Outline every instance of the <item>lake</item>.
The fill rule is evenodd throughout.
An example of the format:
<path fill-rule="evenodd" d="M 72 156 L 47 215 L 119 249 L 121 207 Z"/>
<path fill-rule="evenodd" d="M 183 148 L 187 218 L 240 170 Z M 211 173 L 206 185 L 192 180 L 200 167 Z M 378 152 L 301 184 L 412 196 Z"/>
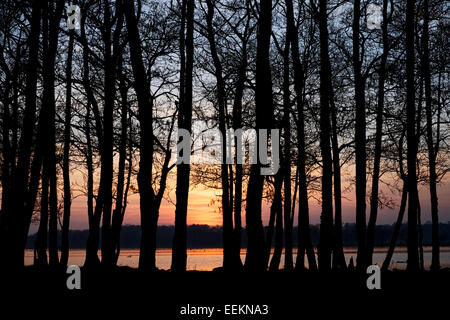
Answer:
<path fill-rule="evenodd" d="M 189 249 L 187 253 L 187 270 L 209 271 L 222 265 L 222 248 L 212 249 Z M 118 262 L 119 266 L 127 266 L 137 268 L 139 260 L 139 249 L 122 249 Z M 396 249 L 391 262 L 391 268 L 406 269 L 407 252 L 405 247 L 401 247 Z M 156 263 L 158 268 L 163 269 L 170 269 L 171 261 L 171 249 L 158 249 L 156 255 Z M 85 250 L 70 250 L 69 259 L 69 265 L 74 265 L 83 266 L 85 258 Z M 388 248 L 376 248 L 373 257 L 373 262 L 381 266 L 385 258 L 386 254 Z M 440 256 L 441 262 L 441 267 L 450 267 L 450 247 L 442 247 Z M 356 248 L 345 248 L 344 252 L 347 263 L 353 258 L 356 263 Z M 425 268 L 428 269 L 431 262 L 431 247 L 424 247 L 424 252 Z M 33 249 L 25 250 L 25 265 L 33 265 Z M 241 249 L 241 261 L 245 260 L 246 249 Z M 284 266 L 284 253 L 281 260 L 281 266 Z M 294 249 L 294 262 L 296 257 L 296 249 Z"/>

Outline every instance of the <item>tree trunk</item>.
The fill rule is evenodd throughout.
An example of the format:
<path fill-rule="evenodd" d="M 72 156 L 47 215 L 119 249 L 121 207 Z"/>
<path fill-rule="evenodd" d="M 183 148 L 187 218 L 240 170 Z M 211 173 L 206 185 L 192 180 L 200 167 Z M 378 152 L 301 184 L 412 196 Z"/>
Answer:
<path fill-rule="evenodd" d="M 383 22 L 382 27 L 383 49 L 383 53 L 381 59 L 379 73 L 377 110 L 375 140 L 375 146 L 374 163 L 371 194 L 370 201 L 370 215 L 367 230 L 367 264 L 371 266 L 374 248 L 375 236 L 375 228 L 378 210 L 378 195 L 379 189 L 380 167 L 382 148 L 382 134 L 384 105 L 386 70 L 386 64 L 389 52 L 388 33 L 387 27 L 388 23 L 387 8 L 388 4 L 388 0 L 383 0 Z"/>
<path fill-rule="evenodd" d="M 238 141 L 236 137 L 235 140 L 236 167 L 235 180 L 234 213 L 234 248 L 234 249 L 239 256 L 239 268 L 242 269 L 242 262 L 240 258 L 241 244 L 242 218 L 241 219 L 242 209 L 242 193 L 243 171 L 243 167 L 241 163 L 237 158 L 238 150 Z M 246 43 L 243 42 L 242 60 L 240 65 L 238 79 L 235 88 L 235 93 L 233 109 L 233 128 L 235 131 L 242 128 L 242 102 L 245 86 L 247 67 L 247 54 Z"/>
<path fill-rule="evenodd" d="M 417 179 L 416 174 L 417 138 L 415 130 L 415 123 L 416 111 L 415 102 L 414 71 L 415 61 L 414 42 L 415 0 L 407 0 L 406 17 L 406 59 L 407 91 L 406 103 L 407 113 L 407 144 L 408 190 L 409 195 L 408 202 L 408 262 L 407 269 L 413 272 L 419 270 L 417 217 L 418 202 Z"/>
<path fill-rule="evenodd" d="M 273 105 L 271 73 L 269 53 L 270 53 L 270 45 L 272 18 L 272 0 L 260 0 L 260 11 L 258 23 L 256 66 L 256 79 L 255 100 L 256 108 L 255 112 L 256 116 L 256 130 L 261 129 L 268 129 L 272 127 L 272 119 L 274 114 Z M 251 164 L 247 193 L 246 222 L 248 240 L 247 253 L 245 263 L 246 270 L 251 271 L 264 271 L 266 267 L 265 263 L 264 232 L 261 217 L 261 207 L 264 179 L 260 172 L 261 166 L 258 158 L 257 164 Z M 259 137 L 257 141 L 258 147 L 255 149 L 259 150 Z"/>
<path fill-rule="evenodd" d="M 139 262 L 139 269 L 146 271 L 156 269 L 156 245 L 157 217 L 153 209 L 154 195 L 152 184 L 153 146 L 153 133 L 152 129 L 153 123 L 153 100 L 150 91 L 150 84 L 145 72 L 142 54 L 141 43 L 138 26 L 138 22 L 134 12 L 134 2 L 125 2 L 125 13 L 129 38 L 130 54 L 134 78 L 134 86 L 137 94 L 140 126 L 140 142 L 139 146 L 140 156 L 140 160 L 138 178 L 138 184 L 140 196 L 141 224 L 142 235 Z"/>
<path fill-rule="evenodd" d="M 217 94 L 217 103 L 219 111 L 219 128 L 222 138 L 222 157 L 221 172 L 222 194 L 223 237 L 223 266 L 225 270 L 231 270 L 239 268 L 239 263 L 240 257 L 237 251 L 233 249 L 233 230 L 232 199 L 232 194 L 230 191 L 230 181 L 228 171 L 228 166 L 226 162 L 227 151 L 226 110 L 226 103 L 225 82 L 223 76 L 223 68 L 217 50 L 215 38 L 215 31 L 213 26 L 214 10 L 214 4 L 212 0 L 207 0 L 207 4 L 208 10 L 206 19 L 207 23 L 208 40 L 215 71 Z"/>
<path fill-rule="evenodd" d="M 182 0 L 182 19 L 180 27 L 180 48 L 181 60 L 180 83 L 180 96 L 178 120 L 178 127 L 187 130 L 191 133 L 192 111 L 192 94 L 194 42 L 193 36 L 194 24 L 194 9 L 195 5 L 194 0 Z M 172 255 L 172 263 L 171 270 L 181 272 L 186 271 L 187 251 L 187 245 L 186 241 L 187 229 L 187 213 L 190 177 L 190 163 L 177 164 L 176 210 L 175 208 L 175 226 Z M 190 155 L 186 156 L 190 159 Z"/>
<path fill-rule="evenodd" d="M 298 142 L 298 153 L 297 168 L 299 187 L 299 205 L 298 228 L 298 251 L 296 261 L 296 270 L 303 270 L 305 266 L 304 256 L 306 251 L 308 259 L 309 270 L 316 270 L 317 268 L 314 250 L 312 245 L 310 233 L 309 217 L 308 193 L 307 189 L 306 166 L 305 133 L 305 120 L 303 94 L 305 82 L 305 78 L 303 65 L 301 64 L 298 44 L 299 40 L 298 31 L 295 25 L 294 18 L 294 12 L 292 0 L 287 0 L 286 5 L 287 9 L 286 13 L 287 17 L 287 30 L 291 44 L 291 49 L 294 73 L 294 88 L 296 95 L 296 99 L 298 118 L 297 128 Z"/>
<path fill-rule="evenodd" d="M 333 224 L 332 184 L 332 163 L 330 141 L 330 117 L 329 88 L 328 90 L 330 72 L 328 63 L 327 63 L 329 55 L 328 50 L 327 6 L 327 0 L 320 0 L 319 4 L 320 8 L 319 26 L 320 32 L 320 131 L 320 147 L 322 158 L 322 208 L 320 230 L 320 236 L 318 252 L 319 266 L 319 270 L 328 272 L 331 268 L 331 256 L 332 246 Z"/>
<path fill-rule="evenodd" d="M 96 134 L 99 142 L 103 141 L 102 127 L 100 118 L 98 105 L 90 85 L 89 68 L 89 50 L 85 32 L 85 22 L 86 16 L 82 14 L 81 23 L 81 28 L 80 33 L 83 46 L 83 86 L 86 92 L 88 102 L 86 120 L 87 155 L 88 183 L 88 206 L 89 228 L 89 233 L 86 245 L 86 252 L 85 267 L 95 267 L 99 265 L 100 261 L 98 257 L 99 238 L 100 232 L 99 230 L 103 203 L 103 196 L 102 192 L 103 184 L 102 178 L 100 177 L 99 190 L 94 209 L 93 202 L 94 197 L 93 188 L 93 156 L 90 129 L 90 108 L 92 107 L 94 113 Z M 102 143 L 98 143 L 100 156 L 102 156 Z"/>
<path fill-rule="evenodd" d="M 424 17 L 423 36 L 422 40 L 423 50 L 422 73 L 425 79 L 426 118 L 426 138 L 428 150 L 429 172 L 429 184 L 431 204 L 432 232 L 432 255 L 431 270 L 435 271 L 440 269 L 440 254 L 439 231 L 438 199 L 437 192 L 437 188 L 436 159 L 438 150 L 435 147 L 433 135 L 432 108 L 431 80 L 429 50 L 429 0 L 424 0 Z"/>
<path fill-rule="evenodd" d="M 333 267 L 333 269 L 346 269 L 346 263 L 343 248 L 342 223 L 342 204 L 341 173 L 340 154 L 337 129 L 337 109 L 334 100 L 334 96 L 332 83 L 330 82 L 329 88 L 330 92 L 331 117 L 332 129 L 332 135 L 331 139 L 332 143 L 334 183 L 334 198 L 335 210 L 334 233 Z"/>
<path fill-rule="evenodd" d="M 122 54 L 122 50 L 119 47 L 119 38 L 123 23 L 123 15 L 117 13 L 115 29 L 112 35 L 113 18 L 111 16 L 110 5 L 109 0 L 104 0 L 104 20 L 103 41 L 105 46 L 104 59 L 105 70 L 104 79 L 104 88 L 105 92 L 103 116 L 103 145 L 101 173 L 101 178 L 103 181 L 101 192 L 103 193 L 103 209 L 102 238 L 102 246 L 101 250 L 102 256 L 102 264 L 106 267 L 112 267 L 114 260 L 114 250 L 111 226 L 113 195 L 112 197 L 113 175 L 114 171 L 113 162 L 113 127 L 114 123 L 113 118 L 115 98 L 115 85 L 117 73 L 116 71 L 117 67 L 118 56 Z M 115 6 L 115 12 L 122 12 L 121 1 L 116 1 Z"/>
<path fill-rule="evenodd" d="M 61 260 L 60 262 L 62 266 L 67 266 L 69 254 L 69 238 L 70 220 L 71 198 L 70 173 L 70 165 L 69 161 L 71 138 L 71 110 L 72 88 L 72 60 L 74 41 L 74 36 L 73 31 L 70 31 L 69 37 L 68 54 L 66 70 L 66 105 L 65 116 L 64 139 L 63 169 L 64 191 L 64 210 L 62 230 L 61 249 Z"/>
<path fill-rule="evenodd" d="M 118 174 L 116 192 L 116 200 L 115 207 L 112 218 L 112 229 L 113 249 L 114 253 L 113 264 L 116 265 L 119 256 L 120 248 L 120 233 L 123 221 L 122 216 L 125 172 L 125 162 L 127 155 L 128 119 L 128 97 L 127 99 L 128 89 L 125 82 L 125 76 L 123 73 L 123 61 L 122 57 L 119 57 L 119 63 L 118 72 L 120 79 L 119 87 L 121 99 L 121 129 L 119 149 L 119 155 Z"/>
<path fill-rule="evenodd" d="M 293 224 L 291 218 L 291 197 L 292 199 L 291 190 L 291 121 L 290 117 L 291 111 L 291 103 L 290 98 L 291 94 L 290 89 L 290 45 L 291 47 L 290 31 L 286 31 L 286 37 L 285 46 L 283 54 L 283 110 L 284 154 L 283 173 L 284 181 L 284 220 L 285 242 L 285 259 L 284 268 L 289 271 L 293 269 L 292 238 L 292 232 Z"/>
<path fill-rule="evenodd" d="M 366 122 L 365 99 L 365 80 L 361 73 L 361 68 L 362 62 L 360 56 L 360 21 L 361 13 L 360 0 L 354 0 L 353 31 L 353 61 L 355 89 L 355 152 L 356 174 L 356 225 L 358 245 L 357 260 L 357 270 L 364 270 L 366 263 L 366 209 Z"/>
<path fill-rule="evenodd" d="M 49 239 L 49 263 L 51 267 L 57 266 L 59 262 L 57 237 L 58 227 L 58 214 L 56 158 L 56 128 L 55 119 L 56 113 L 55 90 L 55 62 L 57 50 L 59 29 L 59 25 L 62 15 L 62 11 L 64 7 L 64 1 L 59 0 L 56 4 L 55 8 L 53 4 L 45 4 L 43 12 L 44 36 L 43 34 L 44 50 L 43 73 L 43 95 L 42 102 L 43 106 L 46 110 L 46 117 L 47 135 L 42 142 L 43 145 L 47 143 L 46 151 L 44 155 L 44 165 L 47 166 L 47 171 L 49 182 L 49 229 L 48 233 Z"/>

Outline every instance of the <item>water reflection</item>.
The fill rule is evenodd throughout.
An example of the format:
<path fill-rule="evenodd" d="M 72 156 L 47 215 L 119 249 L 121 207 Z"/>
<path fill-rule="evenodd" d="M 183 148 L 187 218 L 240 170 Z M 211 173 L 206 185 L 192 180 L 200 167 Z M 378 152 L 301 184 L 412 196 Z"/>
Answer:
<path fill-rule="evenodd" d="M 209 271 L 222 265 L 222 249 L 211 249 L 192 249 L 188 250 L 187 270 Z M 118 262 L 118 265 L 137 268 L 139 260 L 139 249 L 122 249 Z M 158 268 L 163 269 L 170 269 L 171 263 L 171 249 L 157 249 L 156 262 Z M 393 256 L 391 264 L 391 268 L 406 269 L 407 253 L 406 248 L 397 248 Z M 85 258 L 85 250 L 70 250 L 69 260 L 69 264 L 83 266 Z M 376 248 L 373 257 L 373 262 L 381 266 L 386 256 L 387 248 Z M 450 267 L 450 247 L 443 247 L 441 250 L 441 267 Z M 429 268 L 431 261 L 431 247 L 424 247 L 424 254 L 425 268 Z M 344 252 L 347 263 L 350 261 L 351 257 L 356 261 L 356 248 L 346 248 Z M 33 265 L 33 250 L 26 250 L 25 255 L 25 265 Z M 241 261 L 245 260 L 246 249 L 241 249 Z M 281 266 L 284 266 L 284 253 L 281 260 Z M 297 251 L 294 248 L 294 262 L 296 258 Z"/>

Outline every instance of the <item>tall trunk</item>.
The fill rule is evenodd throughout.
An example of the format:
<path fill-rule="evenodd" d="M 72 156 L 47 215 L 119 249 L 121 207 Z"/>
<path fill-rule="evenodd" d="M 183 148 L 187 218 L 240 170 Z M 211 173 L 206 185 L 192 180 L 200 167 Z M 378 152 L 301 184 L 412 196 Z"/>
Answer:
<path fill-rule="evenodd" d="M 271 72 L 269 55 L 270 51 L 270 42 L 272 26 L 272 0 L 260 0 L 260 11 L 258 23 L 256 66 L 256 81 L 255 100 L 256 108 L 255 112 L 256 116 L 256 130 L 261 129 L 268 129 L 272 127 L 272 120 L 274 113 L 273 107 L 272 86 Z M 261 165 L 258 159 L 256 164 L 251 164 L 250 175 L 247 191 L 246 223 L 248 239 L 247 253 L 245 263 L 245 268 L 250 271 L 264 271 L 266 268 L 265 261 L 264 238 L 264 233 L 261 215 L 261 207 L 264 178 L 260 173 Z M 257 150 L 259 150 L 259 137 L 257 140 Z"/>
<path fill-rule="evenodd" d="M 408 262 L 407 269 L 410 271 L 418 271 L 419 269 L 417 222 L 418 196 L 417 185 L 416 166 L 417 146 L 415 124 L 416 111 L 415 102 L 414 71 L 415 61 L 414 42 L 415 36 L 414 34 L 415 0 L 407 0 L 406 17 L 406 60 L 407 90 L 406 104 L 407 112 L 407 144 L 408 190 L 409 195 L 408 202 Z"/>
<path fill-rule="evenodd" d="M 64 1 L 57 1 L 56 8 L 52 2 L 44 4 L 44 34 L 43 38 L 44 46 L 43 79 L 43 89 L 42 108 L 46 108 L 47 134 L 46 139 L 43 144 L 47 144 L 46 151 L 44 155 L 44 165 L 47 166 L 49 183 L 49 262 L 50 266 L 55 266 L 59 264 L 57 236 L 58 228 L 57 178 L 56 165 L 56 130 L 55 119 L 56 113 L 55 90 L 55 62 L 57 50 L 59 29 L 59 24 L 64 6 Z"/>
<path fill-rule="evenodd" d="M 207 4 L 208 10 L 206 19 L 207 23 L 208 40 L 215 71 L 217 94 L 217 103 L 219 111 L 219 128 L 222 138 L 222 157 L 221 172 L 222 194 L 223 237 L 223 266 L 225 270 L 235 269 L 239 267 L 239 262 L 240 258 L 237 251 L 233 249 L 233 227 L 232 204 L 230 188 L 230 182 L 228 170 L 228 166 L 225 161 L 227 156 L 227 143 L 226 120 L 226 103 L 225 82 L 223 76 L 223 68 L 217 50 L 215 38 L 215 31 L 213 26 L 214 10 L 214 4 L 212 0 L 207 0 Z"/>
<path fill-rule="evenodd" d="M 285 242 L 285 263 L 284 268 L 287 270 L 293 270 L 292 239 L 292 228 L 293 226 L 291 218 L 291 137 L 291 123 L 290 116 L 291 112 L 290 99 L 291 94 L 290 89 L 290 45 L 291 47 L 290 38 L 291 34 L 288 30 L 286 33 L 286 40 L 283 55 L 283 112 L 284 150 L 283 176 L 284 178 L 284 220 Z"/>
<path fill-rule="evenodd" d="M 331 270 L 332 233 L 333 235 L 333 215 L 332 192 L 332 163 L 330 141 L 330 115 L 329 90 L 328 88 L 329 82 L 328 78 L 330 74 L 328 59 L 329 55 L 328 46 L 327 7 L 327 0 L 320 0 L 319 6 L 320 8 L 319 27 L 320 31 L 320 131 L 320 146 L 322 158 L 322 208 L 320 230 L 320 236 L 318 252 L 319 270 L 324 271 Z"/>
<path fill-rule="evenodd" d="M 103 40 L 105 48 L 104 57 L 104 88 L 105 92 L 103 116 L 103 145 L 101 173 L 101 178 L 103 181 L 101 192 L 103 193 L 103 209 L 102 238 L 102 246 L 101 250 L 102 256 L 102 264 L 107 267 L 112 267 L 114 258 L 114 250 L 111 226 L 112 210 L 112 197 L 113 175 L 114 170 L 113 165 L 113 117 L 115 97 L 115 85 L 117 73 L 117 60 L 119 53 L 119 36 L 122 28 L 123 20 L 123 15 L 121 14 L 121 1 L 116 1 L 115 6 L 115 10 L 117 15 L 114 35 L 112 31 L 113 18 L 111 17 L 110 4 L 110 0 L 104 0 L 104 11 Z"/>
<path fill-rule="evenodd" d="M 355 89 L 355 146 L 356 180 L 356 225 L 358 246 L 357 259 L 357 270 L 364 270 L 366 263 L 366 209 L 366 122 L 365 99 L 365 79 L 361 73 L 361 67 L 362 65 L 360 47 L 360 31 L 361 5 L 360 0 L 354 0 L 353 33 L 353 61 Z"/>
<path fill-rule="evenodd" d="M 125 162 L 127 155 L 127 146 L 128 124 L 128 97 L 127 99 L 128 89 L 125 82 L 125 76 L 123 73 L 123 61 L 122 57 L 119 57 L 119 67 L 118 73 L 120 78 L 119 85 L 121 100 L 121 129 L 119 149 L 119 157 L 118 172 L 116 192 L 116 200 L 115 207 L 112 218 L 112 229 L 113 249 L 114 253 L 113 264 L 116 264 L 119 256 L 120 248 L 120 233 L 123 220 L 122 217 L 123 200 L 125 172 Z"/>
<path fill-rule="evenodd" d="M 94 195 L 93 186 L 94 182 L 93 179 L 94 171 L 93 166 L 93 162 L 92 145 L 90 131 L 90 105 L 88 104 L 86 108 L 85 125 L 86 147 L 86 155 L 87 181 L 87 209 L 88 217 L 89 231 L 93 230 L 95 225 L 94 216 L 94 209 L 93 205 Z"/>
<path fill-rule="evenodd" d="M 194 22 L 194 0 L 182 0 L 182 22 L 180 28 L 180 48 L 181 60 L 180 83 L 180 98 L 178 120 L 178 127 L 187 130 L 191 133 L 192 113 L 192 108 L 193 64 L 194 44 L 193 40 Z M 175 226 L 172 255 L 172 270 L 182 272 L 186 270 L 187 251 L 186 237 L 187 221 L 187 211 L 189 190 L 190 170 L 190 165 L 187 163 L 177 165 L 176 211 L 175 209 Z M 190 159 L 190 155 L 186 156 Z"/>
<path fill-rule="evenodd" d="M 80 23 L 81 27 L 80 34 L 83 47 L 83 86 L 86 92 L 88 102 L 86 120 L 86 135 L 88 144 L 87 149 L 88 187 L 88 206 L 89 228 L 89 233 L 86 245 L 86 255 L 85 266 L 90 267 L 98 266 L 100 262 L 98 255 L 99 239 L 100 231 L 99 231 L 103 202 L 103 195 L 102 191 L 103 187 L 103 180 L 100 176 L 99 190 L 94 209 L 93 202 L 94 197 L 93 190 L 93 156 L 90 129 L 90 107 L 93 110 L 95 122 L 95 126 L 99 149 L 100 156 L 102 157 L 102 153 L 103 147 L 101 141 L 103 141 L 102 127 L 98 104 L 93 93 L 90 83 L 89 68 L 89 49 L 85 31 L 85 24 L 86 16 L 83 14 Z"/>
<path fill-rule="evenodd" d="M 70 31 L 69 37 L 68 54 L 66 70 L 66 105 L 65 116 L 64 139 L 63 169 L 64 191 L 64 211 L 62 228 L 61 251 L 61 260 L 60 262 L 62 266 L 67 266 L 69 253 L 69 237 L 70 221 L 71 199 L 70 172 L 70 165 L 69 161 L 71 138 L 71 109 L 72 87 L 72 61 L 74 41 L 74 36 L 73 31 Z"/>
<path fill-rule="evenodd" d="M 342 221 L 342 200 L 341 177 L 340 151 L 338 142 L 337 121 L 337 109 L 334 100 L 334 95 L 332 83 L 330 82 L 329 88 L 330 92 L 331 118 L 332 130 L 332 135 L 331 139 L 332 143 L 333 163 L 334 187 L 335 218 L 334 225 L 334 239 L 333 262 L 333 269 L 346 269 L 346 263 L 343 248 Z"/>
<path fill-rule="evenodd" d="M 239 268 L 243 267 L 240 258 L 241 242 L 242 220 L 241 216 L 242 212 L 242 193 L 243 171 L 243 165 L 236 159 L 235 187 L 234 206 L 234 222 L 235 224 L 233 233 L 234 249 L 239 256 Z M 233 109 L 233 128 L 235 131 L 242 128 L 242 102 L 245 85 L 247 66 L 247 54 L 246 43 L 243 43 L 242 59 L 239 70 L 238 79 L 235 88 L 235 93 Z M 238 142 L 236 137 L 235 139 L 235 153 L 237 158 L 238 150 Z"/>
<path fill-rule="evenodd" d="M 305 120 L 303 94 L 305 83 L 304 69 L 300 60 L 298 31 L 295 25 L 293 4 L 292 0 L 286 0 L 287 13 L 287 30 L 291 45 L 291 51 L 293 63 L 294 75 L 294 88 L 296 95 L 296 100 L 298 116 L 297 131 L 298 139 L 298 156 L 297 169 L 299 186 L 299 205 L 298 228 L 298 251 L 296 261 L 296 269 L 300 270 L 304 269 L 304 257 L 306 252 L 308 259 L 308 265 L 311 270 L 317 269 L 315 255 L 311 240 L 309 221 L 309 213 L 308 196 L 306 174 L 306 161 L 305 138 Z M 291 220 L 291 225 L 294 223 Z"/>
<path fill-rule="evenodd" d="M 367 230 L 367 264 L 371 266 L 374 248 L 375 236 L 375 228 L 378 210 L 378 195 L 379 189 L 380 167 L 382 148 L 382 131 L 383 123 L 384 101 L 385 94 L 386 64 L 389 51 L 388 34 L 388 21 L 387 10 L 388 2 L 387 0 L 383 0 L 383 21 L 382 28 L 383 48 L 383 52 L 380 63 L 379 72 L 378 93 L 375 140 L 375 149 L 372 180 L 372 185 L 370 201 L 370 215 Z"/>
<path fill-rule="evenodd" d="M 156 247 L 157 217 L 153 209 L 154 195 L 152 184 L 153 146 L 153 133 L 152 129 L 153 117 L 152 113 L 153 105 L 153 100 L 150 91 L 150 84 L 145 72 L 142 54 L 141 42 L 139 33 L 138 24 L 134 11 L 134 2 L 126 1 L 124 4 L 129 39 L 130 53 L 131 60 L 134 78 L 134 86 L 137 94 L 140 126 L 140 142 L 139 146 L 140 156 L 138 179 L 138 184 L 140 196 L 141 224 L 142 233 L 139 264 L 140 270 L 153 270 L 157 267 L 155 261 Z"/>
<path fill-rule="evenodd" d="M 438 203 L 437 188 L 436 189 L 437 180 L 436 167 L 437 147 L 435 148 L 434 140 L 433 136 L 432 107 L 431 80 L 429 49 L 429 0 L 424 0 L 424 21 L 422 42 L 423 50 L 422 73 L 425 79 L 426 118 L 426 138 L 428 150 L 429 174 L 429 184 L 431 204 L 432 232 L 432 259 L 430 268 L 435 271 L 440 269 L 440 257 L 439 228 Z"/>

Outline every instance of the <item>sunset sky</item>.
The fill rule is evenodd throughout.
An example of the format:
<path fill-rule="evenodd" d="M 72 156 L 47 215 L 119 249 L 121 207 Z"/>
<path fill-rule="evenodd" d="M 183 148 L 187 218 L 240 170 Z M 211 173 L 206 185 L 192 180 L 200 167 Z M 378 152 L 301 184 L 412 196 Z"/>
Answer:
<path fill-rule="evenodd" d="M 189 196 L 188 216 L 187 219 L 188 224 L 205 224 L 213 226 L 222 225 L 222 216 L 219 210 L 220 200 L 220 190 L 213 190 L 200 186 L 192 187 Z M 71 229 L 88 229 L 88 222 L 86 204 L 86 197 L 82 196 L 77 196 L 72 203 Z M 439 193 L 439 207 L 440 221 L 444 223 L 450 221 L 450 183 L 446 182 L 441 184 L 438 189 Z M 135 225 L 140 224 L 139 198 L 139 194 L 134 194 L 130 191 L 124 224 Z M 353 223 L 355 220 L 355 210 L 353 201 L 353 190 L 343 194 L 343 219 L 344 223 Z M 392 197 L 397 199 L 394 209 L 385 208 L 379 211 L 377 224 L 392 224 L 397 218 L 399 202 L 399 194 L 392 193 Z M 173 225 L 175 208 L 174 203 L 164 200 L 161 206 L 159 222 L 159 225 Z M 431 220 L 430 214 L 429 191 L 424 186 L 420 186 L 420 194 L 422 209 L 422 222 L 424 223 Z M 320 221 L 320 204 L 314 199 L 310 199 L 309 203 L 310 207 L 310 218 L 311 224 L 318 224 Z M 263 202 L 263 223 L 267 226 L 269 214 L 270 203 Z M 174 185 L 169 198 L 174 202 L 175 200 L 175 189 Z M 37 223 L 30 228 L 32 233 L 36 232 L 37 228 Z M 245 206 L 242 213 L 243 223 L 245 226 Z M 370 183 L 368 183 L 367 191 L 370 192 Z M 297 215 L 293 224 L 297 225 Z M 367 208 L 367 216 L 369 213 L 369 208 Z"/>

